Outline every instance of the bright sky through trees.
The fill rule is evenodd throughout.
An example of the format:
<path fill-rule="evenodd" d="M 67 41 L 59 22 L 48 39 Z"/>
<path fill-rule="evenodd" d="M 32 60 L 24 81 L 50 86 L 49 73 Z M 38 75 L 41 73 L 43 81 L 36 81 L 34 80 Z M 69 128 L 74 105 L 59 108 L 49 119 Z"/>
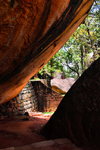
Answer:
<path fill-rule="evenodd" d="M 81 76 L 81 75 L 84 71 L 86 69 L 90 66 L 91 63 L 99 57 L 100 57 L 100 1 L 96 0 L 98 1 L 95 1 L 90 12 L 88 16 L 83 22 L 77 29 L 70 38 L 61 49 L 58 53 L 55 54 L 52 58 L 40 71 L 41 74 L 43 71 L 43 70 L 54 75 L 53 73 L 57 72 L 58 73 L 64 73 L 66 78 L 69 77 L 73 77 L 77 79 L 77 78 Z"/>

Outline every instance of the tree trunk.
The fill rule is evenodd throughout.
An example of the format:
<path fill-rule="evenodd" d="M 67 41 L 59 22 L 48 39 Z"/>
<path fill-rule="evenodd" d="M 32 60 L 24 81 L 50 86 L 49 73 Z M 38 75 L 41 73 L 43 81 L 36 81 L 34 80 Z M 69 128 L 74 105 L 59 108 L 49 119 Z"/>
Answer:
<path fill-rule="evenodd" d="M 53 59 L 52 57 L 50 61 L 51 67 L 51 77 L 53 80 L 53 73 L 52 69 L 53 65 Z"/>
<path fill-rule="evenodd" d="M 81 55 L 81 69 L 83 74 L 84 66 L 84 62 L 83 64 L 84 60 L 84 52 L 82 44 L 80 47 Z"/>
<path fill-rule="evenodd" d="M 56 111 L 49 121 L 48 122 L 43 128 L 40 133 L 49 139 L 61 138 L 66 137 L 70 139 L 76 144 L 79 146 L 89 146 L 95 149 L 96 150 L 100 150 L 100 58 L 92 64 L 82 75 L 76 82 L 68 92 L 63 99 L 59 105 Z"/>

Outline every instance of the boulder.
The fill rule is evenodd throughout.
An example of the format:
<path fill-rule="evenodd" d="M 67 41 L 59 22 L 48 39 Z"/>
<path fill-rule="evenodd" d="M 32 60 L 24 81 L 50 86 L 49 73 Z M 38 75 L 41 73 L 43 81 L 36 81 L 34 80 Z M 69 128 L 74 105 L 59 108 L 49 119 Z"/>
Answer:
<path fill-rule="evenodd" d="M 68 91 L 75 82 L 75 79 L 73 78 L 59 79 L 55 78 L 51 80 L 51 85 L 52 89 L 62 94 L 66 94 L 67 91 L 68 93 Z"/>
<path fill-rule="evenodd" d="M 45 136 L 49 139 L 53 139 L 66 137 L 70 139 L 77 145 L 81 147 L 84 146 L 82 147 L 88 146 L 95 149 L 96 150 L 100 150 L 100 58 L 94 62 L 82 75 L 75 83 L 71 88 L 66 94 L 64 98 L 62 100 L 54 114 L 43 128 L 40 133 Z"/>
<path fill-rule="evenodd" d="M 88 14 L 94 0 L 44 0 L 46 1 L 40 0 L 1 0 L 0 3 L 0 105 L 8 101 L 17 95 L 26 84 L 32 76 L 38 72 L 50 59 L 64 44 L 69 38 L 75 30 L 82 22 Z"/>

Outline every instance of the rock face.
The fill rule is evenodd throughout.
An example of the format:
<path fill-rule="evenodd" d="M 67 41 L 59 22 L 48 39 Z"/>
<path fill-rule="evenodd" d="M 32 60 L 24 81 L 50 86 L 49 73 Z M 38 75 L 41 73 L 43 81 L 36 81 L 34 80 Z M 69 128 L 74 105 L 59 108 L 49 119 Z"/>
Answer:
<path fill-rule="evenodd" d="M 44 127 L 41 131 L 41 133 L 47 137 L 49 139 L 59 138 L 66 137 L 70 139 L 75 143 L 80 146 L 90 146 L 96 150 L 100 150 L 100 58 L 92 64 L 83 74 L 76 82 L 72 87 L 67 93 L 61 102 L 56 111 L 49 121 Z"/>
<path fill-rule="evenodd" d="M 22 0 L 24 1 L 16 0 L 1 0 L 0 3 L 0 104 L 4 103 L 8 101 L 17 95 L 26 84 L 30 78 L 40 70 L 50 59 L 64 44 L 87 15 L 94 0 L 44 0 L 46 1 L 40 0 Z"/>
<path fill-rule="evenodd" d="M 75 82 L 75 79 L 73 78 L 59 79 L 55 78 L 51 80 L 51 85 L 52 89 L 62 94 L 66 94 L 67 91 L 68 93 L 68 91 Z"/>

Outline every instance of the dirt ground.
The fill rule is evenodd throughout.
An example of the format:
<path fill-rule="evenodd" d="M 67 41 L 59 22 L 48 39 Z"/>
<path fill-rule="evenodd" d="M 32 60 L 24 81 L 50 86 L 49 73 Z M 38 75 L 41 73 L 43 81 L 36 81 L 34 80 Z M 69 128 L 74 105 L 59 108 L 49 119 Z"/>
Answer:
<path fill-rule="evenodd" d="M 44 115 L 41 113 L 29 113 L 29 116 L 18 116 L 5 118 L 4 120 L 0 121 L 0 149 L 3 148 L 12 147 L 16 147 L 30 144 L 36 142 L 38 142 L 46 140 L 44 136 L 39 135 L 39 131 L 47 122 L 51 116 L 51 114 L 49 115 Z"/>

